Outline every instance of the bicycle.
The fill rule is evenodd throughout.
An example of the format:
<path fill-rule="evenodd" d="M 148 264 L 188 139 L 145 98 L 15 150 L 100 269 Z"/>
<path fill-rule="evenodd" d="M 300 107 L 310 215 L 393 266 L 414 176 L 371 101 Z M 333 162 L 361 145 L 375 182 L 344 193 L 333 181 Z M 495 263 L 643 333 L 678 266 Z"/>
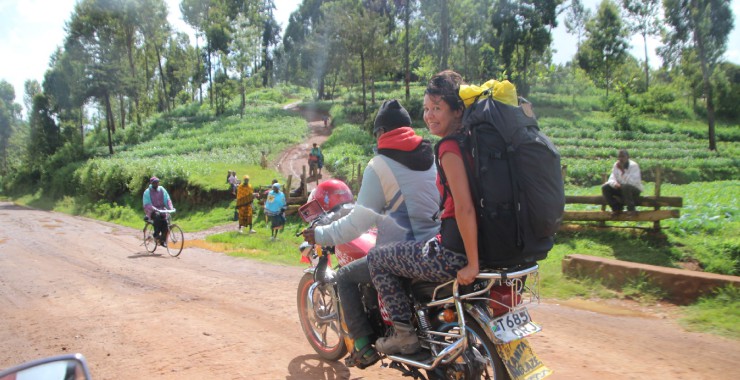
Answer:
<path fill-rule="evenodd" d="M 184 234 L 181 228 L 177 224 L 173 224 L 171 214 L 177 210 L 173 209 L 171 210 L 155 210 L 155 212 L 166 214 L 168 229 L 166 240 L 166 245 L 163 245 L 167 250 L 168 254 L 173 257 L 177 257 L 181 252 L 184 246 Z M 154 227 L 152 223 L 153 221 L 147 216 L 144 217 L 145 224 L 143 230 L 143 244 L 148 252 L 152 253 L 156 250 L 157 246 L 162 246 L 154 237 Z"/>

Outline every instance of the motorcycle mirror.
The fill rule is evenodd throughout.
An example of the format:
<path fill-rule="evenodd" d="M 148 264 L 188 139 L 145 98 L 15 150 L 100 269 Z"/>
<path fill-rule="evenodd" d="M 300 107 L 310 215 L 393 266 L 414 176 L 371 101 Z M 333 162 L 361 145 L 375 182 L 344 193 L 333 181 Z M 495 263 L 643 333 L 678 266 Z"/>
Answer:
<path fill-rule="evenodd" d="M 324 213 L 323 209 L 318 201 L 315 199 L 301 206 L 298 211 L 300 216 L 305 222 L 309 223 L 316 219 Z"/>
<path fill-rule="evenodd" d="M 83 354 L 77 354 L 63 355 L 39 359 L 27 362 L 11 368 L 0 371 L 0 380 L 90 380 L 91 378 L 87 364 Z"/>

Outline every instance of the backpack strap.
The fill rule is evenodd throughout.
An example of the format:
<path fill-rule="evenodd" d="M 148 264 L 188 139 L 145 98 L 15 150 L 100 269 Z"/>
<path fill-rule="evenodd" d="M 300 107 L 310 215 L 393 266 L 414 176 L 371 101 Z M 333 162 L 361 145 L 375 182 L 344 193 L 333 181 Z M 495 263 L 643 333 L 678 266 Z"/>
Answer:
<path fill-rule="evenodd" d="M 438 220 L 444 210 L 444 205 L 448 196 L 451 192 L 446 176 L 442 167 L 439 155 L 439 150 L 442 143 L 449 140 L 455 140 L 458 144 L 460 151 L 463 156 L 462 159 L 465 167 L 469 182 L 472 182 L 472 170 L 470 167 L 467 156 L 465 158 L 465 153 L 467 150 L 465 140 L 466 136 L 462 133 L 456 133 L 453 135 L 442 138 L 434 147 L 435 165 L 437 169 L 437 172 L 440 178 L 440 182 L 443 188 L 443 192 L 438 211 L 434 214 L 432 218 L 434 221 Z"/>
<path fill-rule="evenodd" d="M 389 211 L 395 211 L 405 200 L 394 173 L 388 165 L 385 158 L 380 155 L 376 155 L 369 162 L 368 167 L 371 167 L 379 178 L 386 202 L 382 211 L 386 213 Z"/>

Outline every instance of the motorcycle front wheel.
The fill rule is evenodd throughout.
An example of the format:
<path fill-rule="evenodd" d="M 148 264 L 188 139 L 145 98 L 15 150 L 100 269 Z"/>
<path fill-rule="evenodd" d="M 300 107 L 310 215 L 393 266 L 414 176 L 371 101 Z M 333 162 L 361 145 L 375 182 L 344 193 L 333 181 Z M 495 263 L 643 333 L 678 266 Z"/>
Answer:
<path fill-rule="evenodd" d="M 313 274 L 307 273 L 300 279 L 297 295 L 297 310 L 303 331 L 307 339 L 313 348 L 323 359 L 336 361 L 347 355 L 347 350 L 341 330 L 340 318 L 336 305 L 335 293 L 331 285 L 325 284 L 315 284 Z"/>

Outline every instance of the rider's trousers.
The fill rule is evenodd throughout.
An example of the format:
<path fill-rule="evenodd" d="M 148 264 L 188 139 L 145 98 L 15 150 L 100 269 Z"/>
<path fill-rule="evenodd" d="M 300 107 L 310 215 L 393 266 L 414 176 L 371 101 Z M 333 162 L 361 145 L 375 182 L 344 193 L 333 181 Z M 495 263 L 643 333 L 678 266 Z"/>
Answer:
<path fill-rule="evenodd" d="M 352 262 L 347 265 L 340 268 L 337 273 L 337 288 L 345 322 L 346 322 L 350 338 L 355 339 L 371 335 L 373 330 L 365 313 L 361 298 L 362 296 L 358 285 L 371 283 L 370 274 L 366 258 L 362 258 Z"/>

